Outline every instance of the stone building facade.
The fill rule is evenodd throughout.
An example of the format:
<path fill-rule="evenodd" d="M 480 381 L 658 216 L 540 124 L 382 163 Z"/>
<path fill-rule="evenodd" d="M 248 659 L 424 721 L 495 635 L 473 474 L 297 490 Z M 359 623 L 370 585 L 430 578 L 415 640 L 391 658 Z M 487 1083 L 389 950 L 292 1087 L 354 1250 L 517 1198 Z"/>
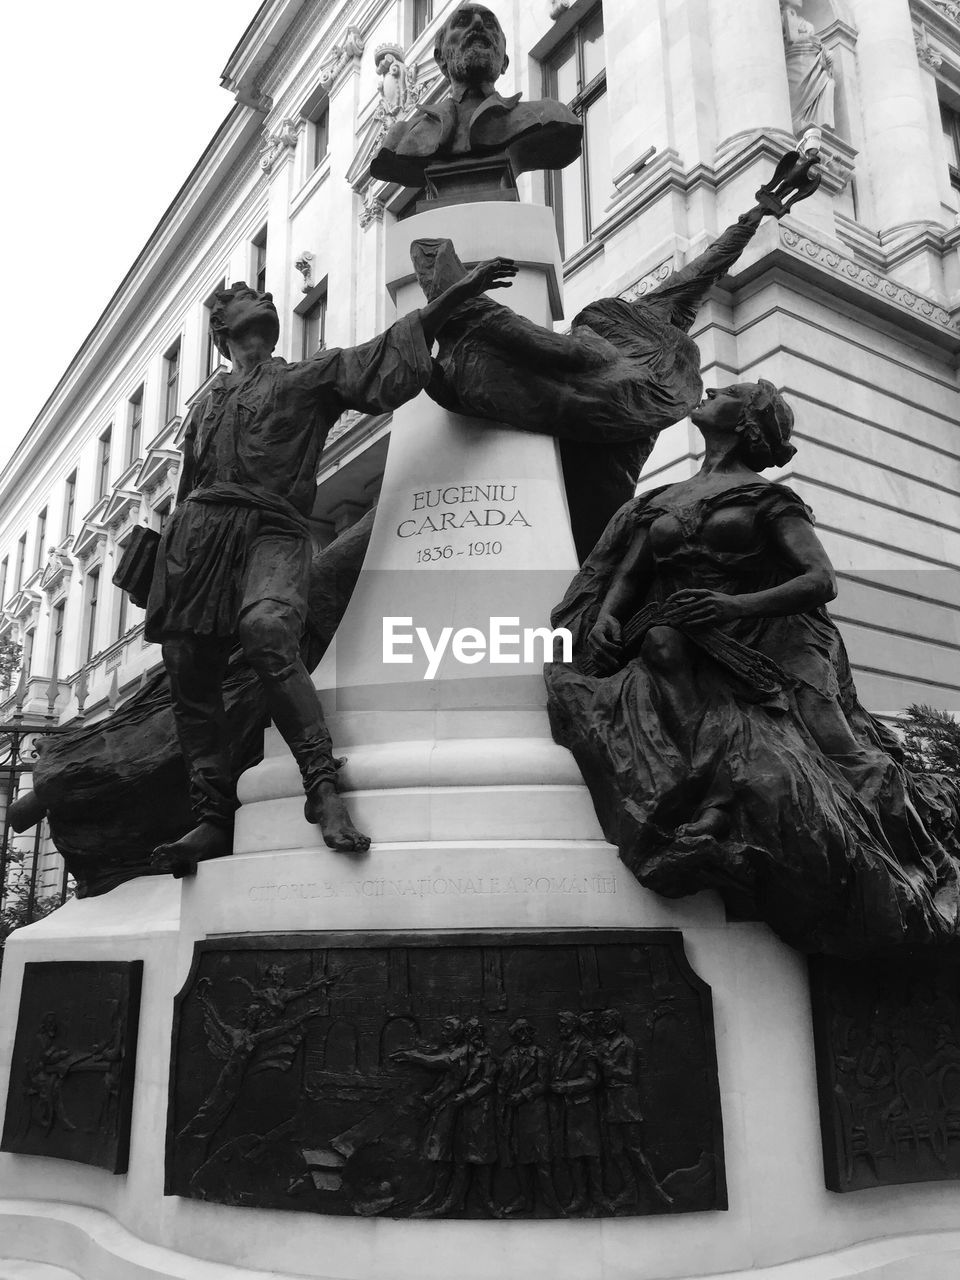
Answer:
<path fill-rule="evenodd" d="M 834 612 L 845 633 L 864 703 L 886 717 L 917 701 L 960 711 L 960 434 L 957 387 L 960 304 L 960 5 L 942 0 L 675 0 L 639 5 L 633 0 L 513 0 L 495 6 L 508 36 L 509 67 L 500 89 L 565 99 L 585 120 L 585 157 L 561 176 L 527 174 L 521 180 L 522 198 L 555 207 L 563 247 L 566 315 L 602 295 L 638 296 L 695 253 L 743 210 L 802 125 L 822 127 L 825 177 L 820 191 L 780 224 L 767 221 L 732 276 L 711 297 L 696 326 L 707 385 L 764 376 L 784 388 L 796 409 L 798 456 L 783 475 L 813 507 L 842 584 Z M 319 347 L 365 341 L 394 317 L 384 282 L 386 229 L 409 208 L 410 193 L 369 177 L 369 156 L 392 121 L 444 92 L 431 52 L 438 27 L 453 6 L 440 0 L 265 0 L 221 75 L 234 106 L 0 476 L 0 632 L 24 644 L 23 676 L 0 705 L 0 718 L 68 720 L 104 714 L 160 664 L 159 650 L 143 641 L 142 617 L 110 582 L 123 548 L 137 522 L 161 527 L 175 500 L 182 419 L 219 367 L 207 330 L 210 301 L 221 283 L 242 279 L 272 292 L 281 317 L 280 354 L 295 361 Z M 314 536 L 323 545 L 375 503 L 390 433 L 390 418 L 348 414 L 331 434 L 318 478 Z M 662 435 L 641 483 L 658 485 L 690 474 L 697 462 L 697 436 L 685 422 Z"/>

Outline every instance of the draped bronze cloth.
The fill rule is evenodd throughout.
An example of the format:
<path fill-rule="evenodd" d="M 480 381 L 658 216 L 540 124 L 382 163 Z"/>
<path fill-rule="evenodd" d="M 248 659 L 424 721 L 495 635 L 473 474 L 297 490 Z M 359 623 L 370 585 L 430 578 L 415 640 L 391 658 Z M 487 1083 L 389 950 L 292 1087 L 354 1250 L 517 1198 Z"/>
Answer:
<path fill-rule="evenodd" d="M 960 790 L 944 779 L 916 778 L 898 764 L 893 736 L 860 705 L 840 634 L 824 608 L 784 617 L 745 618 L 699 631 L 689 654 L 703 699 L 698 720 L 679 733 L 664 710 L 657 680 L 640 654 L 607 678 L 588 674 L 585 645 L 616 570 L 638 532 L 676 509 L 659 506 L 660 488 L 629 502 L 619 511 L 552 616 L 552 624 L 572 630 L 575 662 L 545 668 L 553 737 L 574 752 L 605 833 L 642 884 L 672 897 L 715 888 L 739 916 L 766 920 L 785 940 L 805 950 L 857 955 L 960 941 L 960 845 L 956 831 Z M 767 531 L 779 518 L 812 518 L 800 499 L 788 487 L 759 480 L 693 503 L 680 517 L 684 535 L 673 552 L 658 559 L 647 595 L 633 606 L 655 620 L 659 604 L 680 588 L 706 588 L 735 595 L 768 589 L 797 572 L 779 560 Z M 857 741 L 858 753 L 834 758 L 821 751 L 815 725 L 805 722 L 795 694 L 801 687 L 817 696 L 804 702 L 838 710 Z M 756 533 L 750 544 L 720 551 L 703 537 L 703 522 L 725 506 L 751 509 Z M 729 829 L 723 835 L 686 838 L 677 830 L 711 806 L 729 814 Z M 781 688 L 757 683 L 754 653 L 764 673 L 783 672 Z"/>

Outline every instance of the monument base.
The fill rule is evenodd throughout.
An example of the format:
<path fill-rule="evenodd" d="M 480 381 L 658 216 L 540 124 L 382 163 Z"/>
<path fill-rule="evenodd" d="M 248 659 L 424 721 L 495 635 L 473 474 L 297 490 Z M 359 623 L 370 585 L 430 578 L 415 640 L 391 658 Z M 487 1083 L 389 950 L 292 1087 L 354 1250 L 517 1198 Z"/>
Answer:
<path fill-rule="evenodd" d="M 413 843 L 375 846 L 363 860 L 317 850 L 244 854 L 202 866 L 193 881 L 147 879 L 125 885 L 101 898 L 78 901 L 10 937 L 0 987 L 0 1091 L 6 1094 L 24 966 L 29 961 L 145 961 L 128 1172 L 120 1175 L 65 1160 L 1 1153 L 0 1163 L 0 1277 L 30 1276 L 19 1260 L 55 1266 L 82 1280 L 271 1280 L 307 1276 L 339 1280 L 471 1280 L 577 1280 L 601 1274 L 609 1280 L 673 1280 L 727 1276 L 796 1280 L 866 1277 L 882 1280 L 949 1280 L 960 1266 L 957 1183 L 925 1183 L 838 1194 L 825 1189 L 806 962 L 758 924 L 729 922 L 712 894 L 671 903 L 645 891 L 632 880 L 604 841 L 582 840 L 476 842 L 427 847 Z M 197 940 L 244 936 L 320 931 L 594 929 L 681 930 L 688 964 L 712 990 L 729 1209 L 723 1211 L 526 1221 L 424 1220 L 338 1216 L 218 1204 L 163 1194 L 165 1136 L 175 996 L 187 980 Z"/>

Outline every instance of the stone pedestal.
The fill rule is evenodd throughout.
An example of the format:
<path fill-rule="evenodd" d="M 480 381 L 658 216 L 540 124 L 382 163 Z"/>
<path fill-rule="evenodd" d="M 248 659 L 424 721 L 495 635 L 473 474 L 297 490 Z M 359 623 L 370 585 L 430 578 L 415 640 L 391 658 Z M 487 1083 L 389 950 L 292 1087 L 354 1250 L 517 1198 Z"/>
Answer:
<path fill-rule="evenodd" d="M 555 440 L 450 414 L 423 394 L 394 413 L 387 465 L 364 570 L 337 635 L 315 675 L 336 748 L 348 758 L 340 778 L 356 822 L 375 842 L 408 841 L 468 842 L 535 837 L 547 840 L 598 834 L 592 813 L 580 804 L 581 779 L 570 754 L 553 743 L 546 720 L 542 641 L 525 661 L 521 637 L 526 629 L 548 628 L 550 610 L 562 596 L 576 567 Z M 425 305 L 409 255 L 413 240 L 449 238 L 467 265 L 498 255 L 514 257 L 521 267 L 516 281 L 498 297 L 545 326 L 560 317 L 560 262 L 552 212 L 543 207 L 497 202 L 446 207 L 417 215 L 392 226 L 387 247 L 387 281 L 401 315 Z M 264 762 L 241 779 L 236 851 L 313 847 L 320 839 L 304 825 L 299 774 L 282 741 L 270 734 Z M 433 677 L 427 680 L 427 659 L 413 629 L 422 628 L 435 644 L 445 628 L 454 633 L 470 627 L 489 639 L 494 618 L 519 640 L 501 646 L 505 660 L 497 663 L 475 652 L 458 662 L 452 640 Z M 384 661 L 384 618 L 410 638 L 393 646 L 408 661 Z"/>
<path fill-rule="evenodd" d="M 952 1280 L 960 1264 L 956 1185 L 925 1184 L 838 1195 L 824 1189 L 806 963 L 759 925 L 729 923 L 711 894 L 672 904 L 639 888 L 602 840 L 491 842 L 465 856 L 456 846 L 382 845 L 360 864 L 320 849 L 285 854 L 253 853 L 202 866 L 194 882 L 139 881 L 102 898 L 72 903 L 9 941 L 0 996 L 0 1089 L 5 1095 L 24 962 L 41 959 L 144 959 L 144 978 L 129 1168 L 124 1176 L 59 1160 L 0 1154 L 0 1275 L 18 1275 L 9 1258 L 52 1264 L 83 1280 L 282 1280 L 307 1276 L 335 1280 L 474 1280 L 575 1280 L 602 1275 L 612 1280 L 738 1277 L 751 1280 Z M 187 978 L 195 940 L 215 935 L 325 929 L 372 930 L 437 928 L 580 927 L 680 928 L 690 965 L 712 988 L 729 1202 L 728 1211 L 647 1217 L 520 1222 L 335 1218 L 217 1205 L 163 1195 L 165 1126 L 173 998 Z M 464 892 L 468 878 L 485 891 Z"/>

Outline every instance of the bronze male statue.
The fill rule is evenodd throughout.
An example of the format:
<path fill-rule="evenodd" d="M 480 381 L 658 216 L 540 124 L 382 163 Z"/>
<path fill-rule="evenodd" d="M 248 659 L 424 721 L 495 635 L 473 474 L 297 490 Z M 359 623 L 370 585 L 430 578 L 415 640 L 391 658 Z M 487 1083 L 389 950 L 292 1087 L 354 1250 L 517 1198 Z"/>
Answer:
<path fill-rule="evenodd" d="M 495 90 L 495 83 L 509 65 L 504 34 L 496 15 L 483 5 L 466 3 L 457 7 L 438 33 L 433 55 L 450 86 L 450 94 L 435 106 L 421 106 L 410 119 L 396 123 L 386 135 L 369 168 L 374 178 L 418 188 L 424 186 L 427 166 L 468 157 L 507 157 L 515 174 L 534 169 L 558 169 L 570 164 L 581 154 L 582 124 L 570 109 L 555 99 L 521 101 L 520 93 L 504 98 Z"/>
<path fill-rule="evenodd" d="M 385 412 L 416 396 L 432 376 L 430 349 L 438 329 L 457 306 L 487 289 L 506 286 L 517 268 L 501 259 L 482 264 L 428 307 L 400 320 L 376 339 L 352 349 L 323 351 L 292 365 L 272 355 L 279 336 L 279 320 L 271 297 L 240 283 L 218 294 L 209 322 L 217 347 L 232 361 L 232 372 L 221 375 L 188 418 L 177 507 L 164 532 L 147 607 L 145 635 L 161 644 L 170 682 L 177 733 L 188 770 L 195 827 L 177 840 L 156 847 L 153 864 L 178 876 L 195 872 L 198 861 L 229 854 L 236 794 L 230 767 L 222 691 L 229 652 L 237 641 L 264 688 L 268 711 L 297 760 L 305 784 L 307 821 L 319 824 L 328 847 L 343 851 L 365 851 L 371 841 L 354 827 L 336 787 L 336 766 L 317 694 L 298 650 L 306 612 L 310 543 L 306 521 L 314 502 L 317 464 L 328 431 L 345 409 Z"/>

